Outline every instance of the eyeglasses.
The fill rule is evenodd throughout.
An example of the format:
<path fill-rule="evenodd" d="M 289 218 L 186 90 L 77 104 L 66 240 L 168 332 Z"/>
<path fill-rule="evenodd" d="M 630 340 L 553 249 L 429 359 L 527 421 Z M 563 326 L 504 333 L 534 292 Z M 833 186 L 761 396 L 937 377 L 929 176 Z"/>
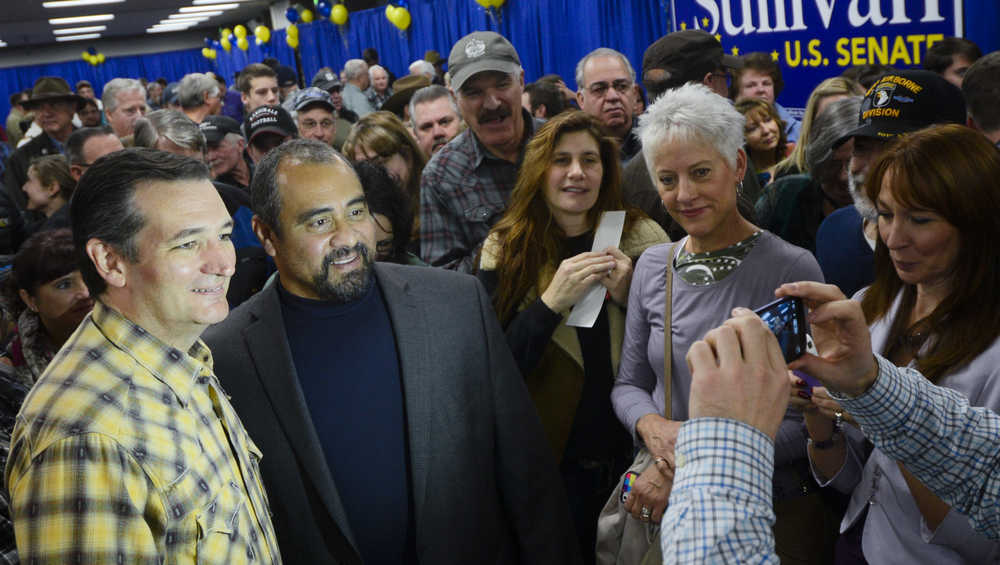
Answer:
<path fill-rule="evenodd" d="M 614 88 L 615 91 L 622 95 L 626 94 L 633 85 L 632 81 L 625 79 L 619 79 L 610 83 L 602 81 L 593 83 L 587 88 L 591 95 L 598 97 L 604 96 L 607 92 L 609 87 Z"/>

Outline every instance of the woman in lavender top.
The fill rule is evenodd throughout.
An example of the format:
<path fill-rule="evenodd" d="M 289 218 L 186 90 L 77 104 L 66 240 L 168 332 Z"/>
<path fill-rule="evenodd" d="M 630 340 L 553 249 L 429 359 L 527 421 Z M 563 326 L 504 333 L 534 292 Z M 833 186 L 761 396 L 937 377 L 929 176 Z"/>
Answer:
<path fill-rule="evenodd" d="M 967 396 L 971 405 L 1000 410 L 1000 292 L 1000 221 L 1000 153 L 979 133 L 959 125 L 937 126 L 906 136 L 874 162 L 864 192 L 877 207 L 879 236 L 875 247 L 875 281 L 858 295 L 871 330 L 873 349 L 898 366 L 912 366 L 937 385 L 952 388 Z M 809 402 L 800 399 L 793 387 L 793 403 L 803 408 L 810 437 L 809 455 L 817 481 L 851 495 L 836 549 L 836 563 L 923 564 L 997 563 L 1000 559 L 1000 544 L 974 531 L 967 517 L 947 506 L 905 467 L 878 449 L 870 450 L 853 428 L 836 424 L 836 420 L 850 418 L 823 390 L 814 390 Z"/>
<path fill-rule="evenodd" d="M 638 479 L 625 505 L 635 518 L 659 522 L 668 500 L 673 474 L 673 448 L 681 422 L 686 419 L 691 378 L 685 358 L 689 345 L 726 320 L 735 306 L 758 307 L 774 300 L 774 289 L 782 283 L 800 280 L 823 281 L 820 268 L 810 253 L 756 227 L 738 208 L 740 185 L 747 166 L 743 134 L 745 119 L 727 101 L 701 85 L 690 84 L 664 93 L 639 120 L 644 159 L 667 211 L 689 234 L 677 243 L 649 247 L 635 266 L 628 302 L 625 336 L 618 375 L 611 399 L 617 416 L 637 440 L 663 461 L 650 466 Z M 776 497 L 786 501 L 794 498 L 798 508 L 804 508 L 801 488 L 809 478 L 800 416 L 790 415 L 782 426 L 776 444 Z M 671 320 L 672 350 L 672 419 L 664 418 L 664 318 L 665 288 L 667 272 L 672 278 Z M 805 515 L 814 525 L 808 531 L 821 532 L 826 521 L 821 504 Z M 801 523 L 791 525 L 793 542 L 806 543 L 814 537 L 802 532 Z M 782 551 L 782 515 L 779 502 L 778 547 Z M 796 562 L 794 551 L 787 561 Z"/>

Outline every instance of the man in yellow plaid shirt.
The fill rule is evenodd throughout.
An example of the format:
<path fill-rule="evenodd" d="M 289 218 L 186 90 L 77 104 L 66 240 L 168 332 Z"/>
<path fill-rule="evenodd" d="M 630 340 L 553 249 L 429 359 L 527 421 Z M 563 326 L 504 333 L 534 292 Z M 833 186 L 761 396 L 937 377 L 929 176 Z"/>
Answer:
<path fill-rule="evenodd" d="M 98 160 L 81 180 L 71 205 L 75 246 L 81 258 L 81 271 L 92 295 L 98 298 L 93 311 L 63 347 L 27 397 L 16 422 L 6 474 L 20 559 L 26 563 L 281 563 L 258 466 L 259 454 L 214 376 L 210 351 L 198 337 L 207 325 L 223 320 L 229 311 L 225 293 L 236 262 L 230 237 L 233 223 L 202 162 L 157 151 L 142 149 L 121 151 Z"/>

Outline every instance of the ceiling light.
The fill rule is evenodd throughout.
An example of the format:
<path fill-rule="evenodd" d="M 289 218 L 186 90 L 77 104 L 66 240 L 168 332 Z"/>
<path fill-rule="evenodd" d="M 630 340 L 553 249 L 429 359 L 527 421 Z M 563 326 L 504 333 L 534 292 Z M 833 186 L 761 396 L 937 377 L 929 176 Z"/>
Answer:
<path fill-rule="evenodd" d="M 93 15 L 73 17 L 53 18 L 48 20 L 49 24 L 54 25 L 85 23 L 114 20 L 115 16 L 112 14 L 101 14 L 99 15 Z"/>
<path fill-rule="evenodd" d="M 220 4 L 234 2 L 247 2 L 253 0 L 193 0 L 192 4 L 196 6 L 201 5 L 205 5 Z"/>
<path fill-rule="evenodd" d="M 150 29 L 174 29 L 172 30 L 186 29 L 195 25 L 197 25 L 193 22 L 189 23 L 169 24 L 156 24 L 150 27 Z"/>
<path fill-rule="evenodd" d="M 6 47 L 8 44 L 5 42 L 1 40 L 0 41 L 0 47 Z"/>
<path fill-rule="evenodd" d="M 236 8 L 241 5 L 237 3 L 230 3 L 228 4 L 218 4 L 207 6 L 203 6 L 181 7 L 178 11 L 181 13 L 194 13 L 218 10 L 228 10 Z"/>
<path fill-rule="evenodd" d="M 223 14 L 225 12 L 219 11 L 215 11 L 213 12 L 205 12 L 189 14 L 171 14 L 168 18 L 171 20 L 180 20 L 201 18 L 208 19 L 208 18 Z"/>
<path fill-rule="evenodd" d="M 47 1 L 42 3 L 43 8 L 59 8 L 74 7 L 105 4 L 122 3 L 126 0 L 56 0 L 54 1 Z"/>
<path fill-rule="evenodd" d="M 199 21 L 162 21 L 150 27 L 188 27 L 197 25 L 203 23 Z"/>
<path fill-rule="evenodd" d="M 70 28 L 58 29 L 52 30 L 53 35 L 81 34 L 85 33 L 105 31 L 108 27 L 104 25 L 100 25 L 96 26 L 90 26 Z"/>
<path fill-rule="evenodd" d="M 163 33 L 168 32 L 179 31 L 187 29 L 189 26 L 162 27 L 157 27 L 153 27 L 148 29 L 147 28 L 146 33 L 150 34 L 155 33 Z"/>
<path fill-rule="evenodd" d="M 86 34 L 55 37 L 56 41 L 60 42 L 67 41 L 72 41 L 88 39 L 94 39 L 102 37 L 100 33 L 92 33 L 90 34 Z"/>

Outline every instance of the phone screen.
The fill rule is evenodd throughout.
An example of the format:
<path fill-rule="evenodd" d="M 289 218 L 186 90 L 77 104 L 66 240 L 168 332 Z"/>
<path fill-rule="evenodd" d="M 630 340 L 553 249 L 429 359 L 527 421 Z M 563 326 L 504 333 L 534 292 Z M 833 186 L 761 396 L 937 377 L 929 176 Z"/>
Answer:
<path fill-rule="evenodd" d="M 754 311 L 770 328 L 777 338 L 787 363 L 801 356 L 806 351 L 806 328 L 804 310 L 801 299 L 794 297 L 787 297 L 771 303 Z"/>

